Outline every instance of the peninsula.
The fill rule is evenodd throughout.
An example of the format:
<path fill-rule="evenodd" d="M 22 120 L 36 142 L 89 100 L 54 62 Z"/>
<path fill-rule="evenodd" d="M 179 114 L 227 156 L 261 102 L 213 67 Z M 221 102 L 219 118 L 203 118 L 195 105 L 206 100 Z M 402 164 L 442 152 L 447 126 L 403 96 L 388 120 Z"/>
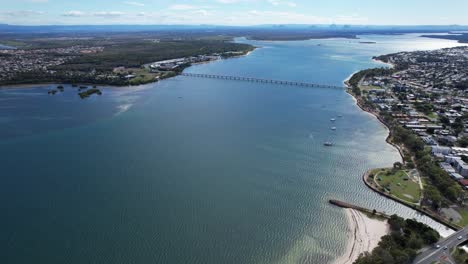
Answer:
<path fill-rule="evenodd" d="M 112 35 L 105 37 L 92 34 L 88 37 L 65 37 L 57 39 L 51 36 L 46 38 L 37 36 L 29 38 L 3 40 L 16 48 L 0 49 L 0 85 L 32 84 L 37 83 L 81 83 L 119 86 L 144 84 L 175 76 L 191 64 L 244 55 L 253 50 L 253 46 L 245 44 L 233 43 L 230 38 L 221 37 L 208 39 L 202 37 L 195 39 L 169 38 L 161 39 L 132 34 Z"/>

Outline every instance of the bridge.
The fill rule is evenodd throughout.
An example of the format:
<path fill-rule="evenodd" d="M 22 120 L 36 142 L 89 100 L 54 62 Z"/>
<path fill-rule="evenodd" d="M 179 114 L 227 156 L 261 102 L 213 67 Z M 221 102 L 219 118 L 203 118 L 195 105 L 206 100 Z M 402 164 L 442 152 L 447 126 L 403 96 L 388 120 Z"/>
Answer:
<path fill-rule="evenodd" d="M 451 249 L 459 246 L 465 243 L 468 239 L 468 226 L 445 238 L 441 240 L 437 243 L 420 254 L 416 258 L 413 262 L 413 264 L 423 264 L 442 263 L 446 263 L 455 264 L 451 256 Z"/>
<path fill-rule="evenodd" d="M 243 81 L 250 82 L 265 83 L 294 86 L 310 87 L 321 88 L 330 88 L 347 89 L 344 87 L 331 85 L 327 85 L 314 83 L 300 82 L 280 80 L 268 79 L 255 78 L 249 77 L 236 76 L 222 75 L 207 74 L 191 73 L 182 73 L 181 76 L 202 78 L 219 79 L 226 80 Z"/>

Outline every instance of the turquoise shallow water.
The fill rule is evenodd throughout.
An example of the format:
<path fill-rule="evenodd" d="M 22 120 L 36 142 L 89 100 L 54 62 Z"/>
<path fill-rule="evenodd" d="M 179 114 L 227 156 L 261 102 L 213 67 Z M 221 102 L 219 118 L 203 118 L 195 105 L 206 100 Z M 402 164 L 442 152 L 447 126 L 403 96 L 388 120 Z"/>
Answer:
<path fill-rule="evenodd" d="M 342 210 L 328 205 L 327 199 L 336 198 L 407 217 L 415 217 L 443 231 L 443 227 L 400 205 L 374 194 L 365 187 L 360 177 L 369 168 L 389 165 L 400 159 L 397 151 L 385 143 L 386 130 L 375 118 L 359 110 L 350 96 L 340 89 L 306 88 L 254 83 L 193 78 L 179 76 L 156 84 L 130 88 L 103 88 L 104 96 L 80 100 L 73 88 L 66 86 L 64 93 L 51 96 L 46 95 L 48 86 L 0 89 L 0 156 L 2 168 L 0 190 L 0 205 L 3 213 L 0 219 L 0 261 L 4 263 L 328 263 L 344 251 L 347 234 L 347 222 Z M 249 56 L 190 67 L 187 72 L 223 74 L 313 82 L 338 85 L 354 71 L 377 65 L 370 56 L 403 50 L 428 49 L 457 45 L 449 41 L 418 38 L 414 35 L 399 36 L 367 36 L 365 40 L 376 40 L 377 44 L 360 44 L 355 40 L 319 40 L 288 42 L 252 42 L 261 47 Z M 329 149 L 322 146 L 327 139 L 337 145 Z M 343 115 L 332 125 L 329 118 Z M 331 131 L 330 126 L 336 126 L 338 131 Z"/>

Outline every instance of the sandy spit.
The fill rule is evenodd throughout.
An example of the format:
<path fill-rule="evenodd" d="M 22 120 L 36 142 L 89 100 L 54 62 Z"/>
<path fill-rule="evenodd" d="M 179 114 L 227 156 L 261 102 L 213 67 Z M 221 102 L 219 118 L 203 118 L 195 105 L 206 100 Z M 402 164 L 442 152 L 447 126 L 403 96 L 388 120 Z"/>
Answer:
<path fill-rule="evenodd" d="M 333 264 L 351 264 L 358 258 L 361 253 L 372 251 L 378 244 L 381 238 L 382 237 L 390 232 L 388 223 L 380 220 L 370 218 L 364 214 L 354 209 L 345 209 L 349 224 L 348 242 L 346 250 L 344 254 L 333 262 Z"/>

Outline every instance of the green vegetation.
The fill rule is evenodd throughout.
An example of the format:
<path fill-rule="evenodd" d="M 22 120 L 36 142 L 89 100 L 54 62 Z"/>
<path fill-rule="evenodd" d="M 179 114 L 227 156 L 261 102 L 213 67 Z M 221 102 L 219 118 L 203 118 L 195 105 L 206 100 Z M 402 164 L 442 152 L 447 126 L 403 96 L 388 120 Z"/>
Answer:
<path fill-rule="evenodd" d="M 140 69 L 145 64 L 163 60 L 202 55 L 221 54 L 228 52 L 234 52 L 223 57 L 229 57 L 246 53 L 254 49 L 252 45 L 230 42 L 227 37 L 190 39 L 183 39 L 179 40 L 169 39 L 154 41 L 146 38 L 148 36 L 119 36 L 83 38 L 66 38 L 62 39 L 50 38 L 42 38 L 24 39 L 23 48 L 28 49 L 39 49 L 62 48 L 75 46 L 94 47 L 103 47 L 102 51 L 92 53 L 57 54 L 52 53 L 48 56 L 61 56 L 67 59 L 65 63 L 57 66 L 51 66 L 46 70 L 39 70 L 20 72 L 16 74 L 14 79 L 6 81 L 1 84 L 18 84 L 51 82 L 101 84 L 121 86 L 126 85 L 136 85 L 155 81 L 158 75 L 152 74 L 148 71 L 144 72 L 136 69 Z M 116 75 L 113 71 L 117 66 L 138 71 L 136 78 L 132 81 L 123 77 L 126 75 Z M 176 74 L 165 74 L 160 78 L 167 78 Z M 9 43 L 6 39 L 1 43 Z M 180 70 L 190 65 L 180 67 Z"/>
<path fill-rule="evenodd" d="M 417 254 L 417 251 L 423 247 L 437 242 L 440 236 L 435 230 L 424 224 L 411 219 L 404 219 L 393 214 L 388 221 L 391 230 L 390 234 L 383 237 L 376 248 L 370 253 L 369 252 L 362 254 L 353 264 L 385 264 L 389 263 L 396 264 L 410 264 Z"/>
<path fill-rule="evenodd" d="M 104 46 L 104 52 L 85 54 L 80 56 L 68 63 L 56 67 L 57 70 L 68 70 L 89 71 L 93 70 L 102 71 L 112 71 L 115 67 L 138 68 L 144 64 L 162 60 L 217 53 L 222 53 L 230 51 L 244 51 L 253 49 L 251 45 L 219 41 L 195 40 L 197 41 L 163 41 L 158 43 L 143 41 L 131 41 L 114 45 Z"/>
<path fill-rule="evenodd" d="M 415 102 L 414 105 L 417 111 L 422 112 L 427 115 L 433 113 L 433 108 L 432 104 L 425 102 Z"/>
<path fill-rule="evenodd" d="M 464 249 L 460 248 L 455 248 L 452 252 L 452 256 L 456 263 L 462 264 L 467 263 L 468 263 L 468 254 Z"/>
<path fill-rule="evenodd" d="M 457 145 L 461 147 L 468 147 L 468 136 L 462 136 L 464 137 L 460 137 L 457 142 Z"/>
<path fill-rule="evenodd" d="M 457 182 L 451 179 L 449 175 L 433 160 L 430 153 L 430 149 L 426 147 L 422 139 L 411 131 L 401 126 L 388 111 L 380 110 L 378 114 L 383 122 L 388 126 L 391 132 L 391 140 L 401 147 L 406 168 L 417 168 L 424 183 L 424 195 L 420 194 L 414 198 L 424 196 L 421 202 L 422 210 L 427 210 L 429 205 L 432 210 L 432 215 L 438 215 L 438 210 L 442 207 L 446 207 L 455 203 L 460 205 L 463 203 L 465 194 L 463 190 Z M 396 65 L 395 69 L 385 69 L 385 68 L 365 70 L 357 73 L 350 79 L 349 83 L 352 87 L 352 92 L 358 97 L 360 106 L 376 109 L 374 105 L 368 100 L 366 96 L 361 96 L 361 91 L 359 85 L 361 79 L 365 76 L 387 76 L 397 70 L 404 69 L 408 65 Z M 389 177 L 381 177 L 381 182 L 374 178 L 376 183 L 396 197 L 413 203 L 417 200 L 408 198 L 414 194 L 416 189 L 411 186 L 406 185 L 397 177 L 403 175 L 394 175 Z M 445 116 L 441 115 L 440 120 L 443 125 L 450 126 L 457 131 L 462 131 L 464 117 L 459 118 L 452 125 Z M 423 103 L 416 103 L 415 107 L 430 117 L 435 117 L 434 110 L 431 105 Z M 468 214 L 464 213 L 465 209 L 462 208 L 460 213 L 463 217 L 463 223 L 468 224 Z M 456 145 L 463 146 L 467 143 L 465 139 L 461 139 Z M 381 56 L 377 59 L 384 61 L 388 61 L 389 56 Z M 406 196 L 403 194 L 410 194 Z"/>
<path fill-rule="evenodd" d="M 466 155 L 462 155 L 461 158 L 465 163 L 468 163 L 468 156 Z"/>
<path fill-rule="evenodd" d="M 468 43 L 468 33 L 463 33 L 461 34 L 440 35 L 423 35 L 423 37 L 433 38 L 444 39 L 456 40 L 460 42 L 461 43 Z"/>
<path fill-rule="evenodd" d="M 92 95 L 93 94 L 103 95 L 102 94 L 102 93 L 99 89 L 95 88 L 90 88 L 92 89 L 89 89 L 83 92 L 81 92 L 77 95 L 79 95 L 81 99 L 84 99 Z"/>
<path fill-rule="evenodd" d="M 14 40 L 2 40 L 0 43 L 0 44 L 12 47 L 19 48 L 27 48 L 29 45 L 27 43 Z"/>
<path fill-rule="evenodd" d="M 468 225 L 468 210 L 465 208 L 459 208 L 458 210 L 457 208 L 457 212 L 461 215 L 462 219 L 457 223 L 455 223 L 461 225 L 459 226 L 464 226 Z"/>
<path fill-rule="evenodd" d="M 426 114 L 428 118 L 432 119 L 436 119 L 438 116 L 436 113 L 432 112 L 427 114 Z"/>
<path fill-rule="evenodd" d="M 362 91 L 377 90 L 383 90 L 383 88 L 378 86 L 369 85 L 369 86 L 362 85 L 359 87 L 361 90 Z"/>
<path fill-rule="evenodd" d="M 417 136 L 410 131 L 396 124 L 392 129 L 393 138 L 396 143 L 404 145 L 414 158 L 416 165 L 422 176 L 428 177 L 434 187 L 428 186 L 425 190 L 425 198 L 430 201 L 434 209 L 438 209 L 441 205 L 443 201 L 442 196 L 451 201 L 452 202 L 460 202 L 463 198 L 463 191 L 459 185 L 449 177 L 446 172 L 437 165 L 432 159 L 430 155 L 430 151 L 426 149 L 423 141 Z"/>
<path fill-rule="evenodd" d="M 374 69 L 368 69 L 360 71 L 354 74 L 348 81 L 353 93 L 359 96 L 361 95 L 361 91 L 359 87 L 359 83 L 365 76 L 367 77 L 380 76 L 387 76 L 393 74 L 396 70 L 392 68 L 376 68 Z"/>
<path fill-rule="evenodd" d="M 421 191 L 418 183 L 414 181 L 410 178 L 405 170 L 397 169 L 382 169 L 375 173 L 374 179 L 375 183 L 381 187 L 386 192 L 400 199 L 407 201 L 411 203 L 418 203 L 420 199 L 421 195 Z"/>

